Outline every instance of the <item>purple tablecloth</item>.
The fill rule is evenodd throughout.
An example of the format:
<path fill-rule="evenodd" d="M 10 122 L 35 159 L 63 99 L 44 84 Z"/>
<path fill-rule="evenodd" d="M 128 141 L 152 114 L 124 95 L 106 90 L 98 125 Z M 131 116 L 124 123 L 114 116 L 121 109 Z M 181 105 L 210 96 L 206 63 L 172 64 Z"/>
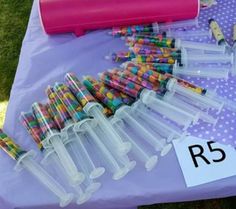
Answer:
<path fill-rule="evenodd" d="M 20 144 L 27 149 L 36 149 L 36 147 L 19 122 L 18 118 L 21 111 L 27 111 L 33 102 L 45 99 L 44 89 L 49 84 L 63 79 L 63 75 L 68 71 L 73 71 L 81 76 L 87 74 L 95 75 L 99 72 L 112 67 L 112 63 L 104 59 L 104 56 L 116 50 L 124 48 L 124 43 L 119 39 L 115 39 L 108 35 L 106 31 L 100 31 L 92 32 L 83 37 L 77 38 L 72 35 L 60 35 L 50 37 L 44 34 L 41 28 L 38 16 L 37 7 L 37 2 L 35 0 L 26 35 L 23 44 L 19 63 L 15 79 L 11 93 L 4 130 Z M 231 196 L 236 194 L 236 176 L 193 188 L 186 188 L 183 176 L 173 149 L 169 155 L 161 159 L 157 167 L 152 172 L 148 173 L 141 167 L 138 167 L 126 177 L 119 181 L 113 181 L 109 178 L 103 179 L 104 184 L 101 190 L 88 202 L 81 206 L 73 204 L 67 208 L 72 208 L 91 209 L 134 208 L 138 205 L 155 203 L 185 201 L 201 199 Z M 17 173 L 13 171 L 14 162 L 1 151 L 0 154 L 0 209 L 23 208 L 57 208 L 56 199 L 44 188 L 29 175 L 25 172 Z M 219 124 L 214 128 L 204 123 L 200 123 L 199 125 L 192 128 L 192 135 L 233 144 L 236 138 L 235 125 L 235 114 L 225 110 L 221 114 Z M 230 38 L 232 33 L 232 24 L 236 22 L 235 16 L 236 10 L 236 4 L 235 0 L 220 0 L 217 7 L 201 12 L 200 20 L 201 26 L 207 28 L 207 19 L 214 16 L 221 24 L 227 38 Z M 235 89 L 236 79 L 231 79 L 226 83 L 222 81 L 217 81 L 193 79 L 193 81 L 210 88 L 218 86 L 218 93 L 222 95 L 227 94 L 228 98 L 236 100 L 236 93 Z"/>

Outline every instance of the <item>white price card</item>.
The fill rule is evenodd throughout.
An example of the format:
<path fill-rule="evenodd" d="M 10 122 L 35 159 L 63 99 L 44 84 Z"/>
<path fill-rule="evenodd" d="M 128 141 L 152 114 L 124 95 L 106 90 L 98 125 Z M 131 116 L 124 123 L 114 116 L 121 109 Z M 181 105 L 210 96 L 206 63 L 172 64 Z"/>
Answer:
<path fill-rule="evenodd" d="M 181 169 L 182 170 L 187 187 L 190 187 L 199 185 L 217 180 L 236 175 L 236 150 L 232 147 L 228 145 L 224 145 L 216 142 L 198 138 L 193 136 L 189 136 L 182 140 L 174 140 L 173 142 L 175 150 Z"/>

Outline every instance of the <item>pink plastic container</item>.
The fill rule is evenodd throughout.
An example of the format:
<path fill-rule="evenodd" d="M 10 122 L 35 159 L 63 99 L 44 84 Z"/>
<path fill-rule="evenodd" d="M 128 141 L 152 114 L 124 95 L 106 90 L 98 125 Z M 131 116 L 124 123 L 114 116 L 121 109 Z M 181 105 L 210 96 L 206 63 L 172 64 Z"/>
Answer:
<path fill-rule="evenodd" d="M 87 30 L 91 30 L 109 28 L 116 26 L 121 26 L 141 24 L 157 22 L 166 22 L 189 19 L 192 19 L 198 16 L 200 5 L 199 0 L 40 0 L 39 3 L 40 16 L 44 30 L 49 34 L 74 32 L 78 36 L 83 35 Z"/>

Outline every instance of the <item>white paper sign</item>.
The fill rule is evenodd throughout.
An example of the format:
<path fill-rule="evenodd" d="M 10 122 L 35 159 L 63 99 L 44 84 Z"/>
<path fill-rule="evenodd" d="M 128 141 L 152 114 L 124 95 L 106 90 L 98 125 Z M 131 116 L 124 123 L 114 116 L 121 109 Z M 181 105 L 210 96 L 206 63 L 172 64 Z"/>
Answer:
<path fill-rule="evenodd" d="M 175 140 L 173 142 L 179 163 L 181 167 L 185 180 L 187 187 L 190 187 L 199 185 L 217 180 L 236 175 L 236 152 L 234 148 L 227 145 L 224 145 L 219 143 L 198 138 L 190 136 L 185 139 L 186 140 L 181 141 Z"/>

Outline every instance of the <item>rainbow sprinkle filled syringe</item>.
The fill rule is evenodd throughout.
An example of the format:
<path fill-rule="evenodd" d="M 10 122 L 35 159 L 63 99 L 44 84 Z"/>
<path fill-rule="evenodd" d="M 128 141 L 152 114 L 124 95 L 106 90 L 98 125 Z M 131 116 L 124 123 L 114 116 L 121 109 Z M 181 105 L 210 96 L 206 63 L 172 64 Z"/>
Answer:
<path fill-rule="evenodd" d="M 111 55 L 109 55 L 105 56 L 106 61 L 107 60 L 111 60 L 116 63 L 124 63 L 122 62 L 130 61 L 136 57 L 136 55 L 131 51 L 120 51 L 116 52 L 111 53 Z"/>
<path fill-rule="evenodd" d="M 236 106 L 234 102 L 226 98 L 224 98 L 218 95 L 214 92 L 208 90 L 199 86 L 194 85 L 194 84 L 180 78 L 179 78 L 167 73 L 154 72 L 153 70 L 149 70 L 144 68 L 140 71 L 140 75 L 142 75 L 142 79 L 149 81 L 154 85 L 158 85 L 161 82 L 164 89 L 169 91 L 173 93 L 176 93 L 187 98 L 188 102 L 190 102 L 195 105 L 205 109 L 209 108 L 217 110 L 218 110 L 219 113 L 224 106 L 232 111 L 236 111 Z M 139 69 L 134 69 L 133 73 L 134 72 L 138 73 Z"/>
<path fill-rule="evenodd" d="M 120 91 L 129 95 L 134 98 L 138 99 L 140 98 L 142 102 L 150 108 L 164 116 L 175 122 L 186 130 L 192 123 L 193 122 L 198 120 L 198 115 L 193 115 L 164 101 L 162 99 L 158 98 L 156 92 L 147 89 L 138 83 L 122 77 L 123 76 L 117 75 L 118 69 L 114 69 L 110 71 L 100 74 L 100 79 L 107 85 Z"/>
<path fill-rule="evenodd" d="M 138 33 L 144 34 L 157 33 L 165 31 L 169 31 L 174 29 L 181 28 L 197 27 L 198 26 L 198 22 L 197 17 L 196 19 L 179 21 L 174 22 L 160 23 L 156 23 L 141 25 L 137 25 L 122 27 L 113 27 L 111 32 L 108 33 L 116 37 L 125 36 L 130 36 L 134 34 L 140 34 Z"/>
<path fill-rule="evenodd" d="M 92 159 L 88 153 L 84 145 L 84 140 L 86 140 L 82 134 L 78 136 L 79 135 L 75 135 L 73 128 L 74 128 L 74 124 L 75 124 L 68 112 L 66 107 L 62 102 L 52 87 L 48 86 L 46 90 L 46 93 L 50 103 L 54 106 L 54 109 L 55 113 L 53 114 L 58 114 L 65 125 L 63 129 L 61 129 L 61 133 L 64 139 L 65 139 L 65 143 L 68 148 L 74 155 L 76 159 L 79 163 L 82 170 L 86 172 L 91 179 L 94 179 L 100 177 L 105 171 L 106 170 L 102 167 L 96 167 Z"/>
<path fill-rule="evenodd" d="M 91 77 L 87 77 L 88 80 L 94 85 L 94 89 L 96 89 L 96 91 L 91 90 L 95 97 L 102 102 L 107 101 L 103 98 L 108 94 L 106 94 L 104 89 L 108 89 L 110 93 L 111 92 L 116 98 L 122 98 L 123 103 L 127 105 L 132 105 L 132 109 L 133 115 L 135 118 L 137 116 L 140 120 L 141 124 L 144 120 L 149 127 L 153 127 L 154 130 L 161 136 L 165 138 L 169 142 L 177 138 L 181 138 L 185 136 L 187 132 L 184 132 L 180 129 L 172 124 L 166 124 L 166 121 L 156 115 L 151 114 L 151 111 L 139 102 L 135 102 L 134 98 L 131 97 L 121 92 L 114 89 L 109 88 L 102 83 L 103 82 L 98 82 L 94 79 Z M 146 88 L 153 90 L 157 90 L 156 87 L 149 82 L 140 79 L 136 80 L 132 80 L 135 82 L 137 81 L 138 83 Z M 123 131 L 122 126 L 123 122 L 121 123 L 118 119 L 113 117 L 111 121 L 116 126 L 116 130 L 118 125 L 120 125 L 120 132 L 122 132 Z M 97 94 L 97 92 L 100 92 L 104 94 L 100 95 L 102 94 Z M 129 131 L 127 134 L 129 135 Z"/>
<path fill-rule="evenodd" d="M 166 48 L 148 45 L 139 44 L 135 44 L 134 46 L 130 48 L 136 56 L 133 55 L 130 59 L 127 59 L 127 61 L 132 60 L 133 56 L 137 62 L 156 63 L 162 63 L 173 64 L 176 62 L 175 61 L 180 65 L 188 66 L 188 64 L 195 63 L 221 63 L 225 64 L 228 63 L 233 64 L 233 57 L 232 55 L 222 54 L 209 54 L 195 53 L 188 51 L 187 50 L 183 48 L 179 49 L 175 48 Z"/>
<path fill-rule="evenodd" d="M 144 63 L 153 64 L 155 63 L 164 66 L 163 62 L 166 60 L 158 59 L 160 58 L 156 55 L 160 55 L 167 60 L 171 60 L 165 63 L 171 64 L 175 64 L 171 68 L 173 69 L 168 72 L 178 75 L 182 75 L 197 76 L 211 78 L 223 78 L 228 79 L 229 70 L 224 67 L 212 67 L 208 65 L 199 66 L 200 63 L 205 64 L 221 63 L 224 64 L 228 63 L 233 64 L 233 56 L 218 54 L 219 55 L 207 54 L 196 54 L 188 52 L 184 49 L 169 48 L 165 48 L 147 45 L 137 44 L 130 48 L 133 52 L 133 53 L 137 55 L 135 59 L 131 60 L 138 63 Z M 197 62 L 198 66 L 195 66 Z"/>
<path fill-rule="evenodd" d="M 152 146 L 157 150 L 155 151 L 160 151 L 162 156 L 166 155 L 170 150 L 171 148 L 171 144 L 166 144 L 162 137 L 158 136 L 155 136 L 151 133 L 142 125 L 130 114 L 131 112 L 131 107 L 126 105 L 123 101 L 122 103 L 122 98 L 120 97 L 115 96 L 106 86 L 102 85 L 94 79 L 91 77 L 84 77 L 84 84 L 90 92 L 104 104 L 108 107 L 113 110 L 114 114 L 114 118 L 119 119 L 123 121 L 123 120 L 137 133 Z"/>
<path fill-rule="evenodd" d="M 100 128 L 103 130 L 103 134 L 107 135 L 107 139 L 103 140 L 104 144 L 111 149 L 113 146 L 113 153 L 117 152 L 117 150 L 121 150 L 117 153 L 123 155 L 127 153 L 131 148 L 131 144 L 137 147 L 137 143 L 130 139 L 126 142 L 122 142 L 121 136 L 124 137 L 124 133 L 122 131 L 122 134 L 118 134 L 115 130 L 115 129 L 105 116 L 103 115 L 102 110 L 103 108 L 86 88 L 73 73 L 70 73 L 66 74 L 65 79 L 68 85 L 76 97 L 83 107 L 86 113 L 98 120 L 100 124 Z M 123 102 L 127 103 L 131 103 L 133 100 L 124 95 L 121 95 L 122 99 Z M 110 98 L 114 95 L 117 95 L 118 92 L 107 92 L 106 96 Z M 152 156 L 153 158 L 151 158 L 153 163 L 150 163 L 150 161 L 148 161 L 150 166 L 149 165 L 149 170 L 154 167 L 155 163 L 154 162 L 154 158 L 157 159 Z M 141 157 L 142 153 L 140 154 L 141 150 L 139 153 L 139 158 Z M 121 144 L 124 144 L 124 147 L 122 148 Z M 127 136 L 127 134 L 125 138 L 129 137 Z M 132 164 L 131 162 L 131 166 L 132 168 Z M 147 160 L 147 158 L 144 159 Z"/>
<path fill-rule="evenodd" d="M 140 141 L 136 139 L 134 141 L 133 136 L 130 135 L 130 130 L 126 131 L 124 122 L 120 119 L 112 116 L 109 118 L 111 123 L 118 132 L 125 140 L 129 141 L 132 145 L 131 153 L 133 154 L 135 158 L 145 164 L 146 171 L 150 171 L 155 167 L 156 163 L 157 165 L 158 157 L 150 152 L 148 148 L 144 148 L 142 143 L 138 142 Z M 122 94 L 114 89 L 109 89 L 102 83 L 97 81 L 93 78 L 89 76 L 85 76 L 87 77 L 84 77 L 84 83 L 93 96 L 99 101 L 105 105 L 111 107 L 115 112 L 115 108 L 112 108 L 116 105 L 114 104 L 119 104 L 121 100 L 124 104 L 132 105 L 131 104 L 135 101 L 131 98 L 124 94 Z"/>
<path fill-rule="evenodd" d="M 221 67 L 204 67 L 199 65 L 185 66 L 180 66 L 176 63 L 172 65 L 173 64 L 153 63 L 149 63 L 137 62 L 137 60 L 134 60 L 130 62 L 126 62 L 122 64 L 121 65 L 122 69 L 127 63 L 131 63 L 131 62 L 140 66 L 143 66 L 154 71 L 167 73 L 172 74 L 176 76 L 182 75 L 196 77 L 208 78 L 217 79 L 223 79 L 227 80 L 229 76 L 229 69 Z"/>
<path fill-rule="evenodd" d="M 75 75 L 71 73 L 67 73 L 65 77 L 66 82 L 69 87 L 80 103 L 82 105 L 83 109 L 88 115 L 93 117 L 99 121 L 98 126 L 103 130 L 104 134 L 108 136 L 112 142 L 114 152 L 118 151 L 118 153 L 125 154 L 129 152 L 131 148 L 131 144 L 128 142 L 123 142 L 121 138 L 117 133 L 115 130 L 104 115 L 102 111 L 103 111 L 103 108 L 90 93 L 86 88 L 79 80 Z"/>
<path fill-rule="evenodd" d="M 91 143 L 95 145 L 100 153 L 100 155 L 103 159 L 104 163 L 104 167 L 108 170 L 113 174 L 113 180 L 117 180 L 125 176 L 133 167 L 133 162 L 123 160 L 123 157 L 115 155 L 117 153 L 111 153 L 107 148 L 102 142 L 101 139 L 105 135 L 99 136 L 98 130 L 96 130 L 97 125 L 98 121 L 90 117 L 84 112 L 82 107 L 80 104 L 66 85 L 58 83 L 54 84 L 54 89 L 60 99 L 66 107 L 68 112 L 72 118 L 74 122 L 74 131 L 78 136 L 78 133 L 82 133 L 86 132 L 87 136 L 88 134 L 91 139 Z"/>
<path fill-rule="evenodd" d="M 206 96 L 207 90 L 203 88 L 196 86 L 189 82 L 179 78 L 167 73 L 159 72 L 155 72 L 152 70 L 146 69 L 145 67 L 141 67 L 133 66 L 132 64 L 128 65 L 128 66 L 127 70 L 136 75 L 137 75 L 143 79 L 148 81 L 152 83 L 154 85 L 159 85 L 162 89 L 166 91 L 175 92 L 181 95 L 186 97 L 190 100 L 194 101 L 196 105 L 199 103 L 206 108 L 211 108 L 215 109 L 219 111 L 221 110 L 223 106 L 223 102 L 219 102 L 214 100 L 213 99 Z"/>
<path fill-rule="evenodd" d="M 144 87 L 148 89 L 156 91 L 160 96 L 163 100 L 167 102 L 188 112 L 193 115 L 198 115 L 199 119 L 201 119 L 207 122 L 214 124 L 218 121 L 207 113 L 209 112 L 205 112 L 200 109 L 177 97 L 174 93 L 167 91 L 165 82 L 166 78 L 165 76 L 161 77 L 160 75 L 158 78 L 156 72 L 160 73 L 165 75 L 165 71 L 149 68 L 148 66 L 137 64 L 130 62 L 129 63 L 125 63 L 121 66 L 125 69 L 122 71 L 117 71 L 117 74 L 124 78 L 125 78 L 139 84 Z M 151 83 L 153 84 L 151 85 L 144 85 L 145 81 Z M 157 81 L 155 85 L 154 84 L 154 80 L 158 80 L 159 78 L 159 84 Z"/>
<path fill-rule="evenodd" d="M 159 32 L 159 28 L 157 23 L 152 23 L 154 24 L 137 25 L 130 26 L 124 27 L 113 27 L 111 32 L 109 32 L 109 34 L 115 37 L 128 36 L 130 36 L 137 33 L 143 33 L 141 34 L 150 33 L 157 33 Z"/>
<path fill-rule="evenodd" d="M 222 53 L 221 54 L 225 53 L 225 46 L 218 46 L 214 44 L 203 43 L 188 41 L 167 37 L 163 34 L 159 34 L 154 36 L 150 35 L 145 35 L 137 34 L 126 38 L 127 45 L 131 46 L 131 47 L 137 44 L 147 45 L 159 47 L 177 48 L 179 49 L 183 48 L 196 50 L 207 51 L 218 53 Z"/>
<path fill-rule="evenodd" d="M 28 152 L 24 150 L 18 145 L 10 138 L 0 129 L 0 148 L 6 152 L 12 159 L 16 161 L 16 164 L 15 169 L 19 171 L 20 170 L 24 168 L 34 176 L 46 187 L 55 195 L 60 199 L 60 206 L 63 207 L 67 206 L 73 199 L 74 198 L 73 194 L 67 193 L 63 187 L 51 176 L 33 159 L 35 155 L 36 154 L 32 151 Z"/>
<path fill-rule="evenodd" d="M 42 152 L 46 151 L 45 150 L 42 144 L 42 142 L 46 137 L 43 133 L 39 126 L 39 125 L 36 119 L 33 114 L 29 112 L 30 113 L 22 112 L 20 118 L 20 120 L 22 124 L 26 129 L 29 134 L 30 134 L 34 141 L 37 145 L 38 149 Z"/>
<path fill-rule="evenodd" d="M 48 111 L 46 106 L 40 103 L 34 103 L 32 106 L 32 110 L 36 118 L 43 133 L 46 137 L 42 142 L 43 145 L 45 149 L 48 149 L 53 148 L 57 154 L 60 161 L 63 167 L 70 178 L 70 182 L 72 185 L 76 185 L 81 183 L 84 179 L 84 175 L 80 172 L 78 171 L 76 166 L 70 155 L 66 149 L 63 143 L 61 135 L 55 123 L 52 119 Z"/>
<path fill-rule="evenodd" d="M 69 178 L 60 162 L 57 155 L 53 149 L 43 149 L 41 142 L 45 137 L 42 132 L 36 119 L 32 113 L 28 112 L 23 113 L 22 111 L 21 116 L 21 121 L 23 125 L 27 130 L 28 132 L 32 137 L 42 152 L 44 156 L 43 160 L 40 162 L 49 169 L 54 171 L 52 174 L 54 175 L 56 172 L 58 176 L 61 183 L 66 186 L 68 183 Z M 77 185 L 71 185 L 73 186 L 77 196 L 78 196 L 77 201 L 78 204 L 81 204 L 87 201 L 91 196 L 91 194 L 86 192 L 86 187 L 84 190 L 80 187 L 86 182 L 88 177 L 86 176 L 84 181 L 81 186 Z M 91 186 L 90 187 L 93 185 L 92 183 L 87 186 Z M 83 173 L 85 173 L 84 171 L 83 169 Z M 98 184 L 97 182 L 96 185 Z"/>

